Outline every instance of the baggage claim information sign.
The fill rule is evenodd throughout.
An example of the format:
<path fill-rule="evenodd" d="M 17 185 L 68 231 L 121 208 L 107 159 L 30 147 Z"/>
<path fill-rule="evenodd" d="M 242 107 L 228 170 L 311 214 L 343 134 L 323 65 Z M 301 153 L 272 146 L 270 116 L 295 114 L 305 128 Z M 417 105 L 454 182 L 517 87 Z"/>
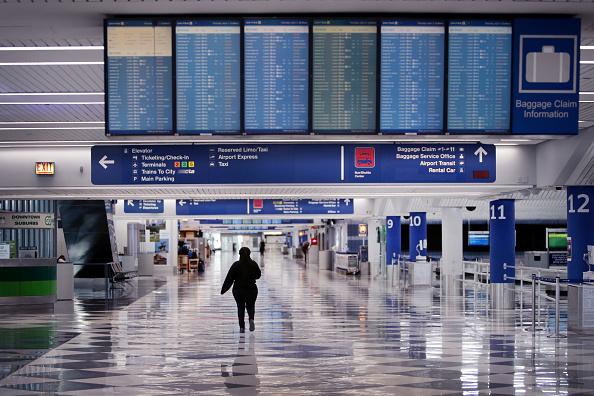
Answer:
<path fill-rule="evenodd" d="M 578 134 L 579 92 L 579 60 L 580 20 L 575 17 L 570 19 L 521 19 L 515 20 L 513 29 L 516 55 L 514 61 L 514 72 L 512 118 L 512 133 L 517 134 Z"/>
<path fill-rule="evenodd" d="M 91 147 L 92 170 L 91 180 L 94 185 L 226 184 L 290 184 L 429 183 L 493 183 L 496 179 L 496 146 L 485 144 L 385 144 L 363 145 L 315 144 L 248 144 L 244 145 L 179 145 L 119 146 L 103 145 Z"/>

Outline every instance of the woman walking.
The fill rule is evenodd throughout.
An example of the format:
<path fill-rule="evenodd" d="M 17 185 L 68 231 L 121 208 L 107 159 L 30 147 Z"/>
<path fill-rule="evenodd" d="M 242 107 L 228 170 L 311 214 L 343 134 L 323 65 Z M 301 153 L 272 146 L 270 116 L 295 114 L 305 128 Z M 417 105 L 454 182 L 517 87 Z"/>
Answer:
<path fill-rule="evenodd" d="M 237 304 L 240 333 L 245 333 L 245 310 L 247 309 L 249 320 L 249 325 L 250 331 L 255 331 L 255 325 L 254 321 L 255 311 L 255 304 L 258 293 L 258 289 L 255 281 L 261 277 L 261 271 L 257 263 L 250 258 L 251 250 L 246 247 L 242 247 L 239 251 L 240 259 L 233 264 L 229 270 L 221 290 L 221 294 L 226 293 L 233 285 L 233 295 Z"/>

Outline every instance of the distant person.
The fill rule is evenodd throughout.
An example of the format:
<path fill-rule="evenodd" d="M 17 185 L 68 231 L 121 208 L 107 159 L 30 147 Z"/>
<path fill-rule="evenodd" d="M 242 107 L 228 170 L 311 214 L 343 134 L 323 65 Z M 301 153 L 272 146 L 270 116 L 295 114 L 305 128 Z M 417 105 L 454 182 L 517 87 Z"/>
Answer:
<path fill-rule="evenodd" d="M 307 242 L 306 240 L 301 246 L 304 256 L 305 263 L 307 263 L 309 244 L 308 240 Z"/>
<path fill-rule="evenodd" d="M 265 252 L 265 243 L 263 239 L 260 243 L 259 248 L 260 254 L 263 256 Z"/>
<path fill-rule="evenodd" d="M 239 261 L 234 262 L 229 270 L 221 290 L 221 294 L 226 293 L 233 285 L 233 293 L 238 309 L 238 320 L 241 334 L 245 332 L 245 310 L 247 309 L 249 320 L 249 325 L 250 331 L 255 331 L 255 325 L 254 319 L 255 315 L 255 304 L 258 293 L 258 289 L 255 281 L 261 277 L 261 271 L 257 263 L 250 258 L 251 250 L 246 247 L 242 247 L 239 251 Z"/>
<path fill-rule="evenodd" d="M 184 241 L 179 241 L 178 244 L 178 255 L 189 255 L 189 250 L 187 246 L 185 245 Z"/>
<path fill-rule="evenodd" d="M 57 259 L 57 262 L 60 263 L 65 263 L 67 262 L 65 257 L 64 255 L 60 255 Z"/>

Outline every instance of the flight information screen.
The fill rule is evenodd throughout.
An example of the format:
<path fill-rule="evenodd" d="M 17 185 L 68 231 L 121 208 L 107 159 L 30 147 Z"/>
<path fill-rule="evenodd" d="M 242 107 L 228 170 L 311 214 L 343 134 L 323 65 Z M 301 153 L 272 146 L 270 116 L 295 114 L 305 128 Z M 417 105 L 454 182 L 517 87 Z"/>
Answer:
<path fill-rule="evenodd" d="M 380 129 L 381 133 L 437 133 L 443 131 L 443 109 L 445 62 L 444 58 L 445 48 L 445 27 L 443 22 L 390 20 L 381 22 L 381 50 Z"/>
<path fill-rule="evenodd" d="M 510 125 L 511 68 L 512 54 L 512 23 L 499 21 L 452 21 L 449 26 L 448 49 L 448 96 L 447 127 L 450 132 L 479 132 L 502 133 L 509 131 Z"/>
<path fill-rule="evenodd" d="M 345 132 L 359 133 L 376 132 L 376 97 L 377 25 L 375 21 L 335 20 L 314 20 L 313 25 L 313 130 L 320 133 Z"/>
<path fill-rule="evenodd" d="M 240 133 L 240 21 L 177 21 L 175 35 L 176 49 L 176 123 L 177 133 L 184 134 L 214 133 L 219 134 Z"/>
<path fill-rule="evenodd" d="M 309 81 L 309 25 L 307 20 L 246 19 L 244 23 L 244 125 L 246 133 L 264 132 L 269 133 L 300 133 L 308 131 L 309 123 L 308 111 Z"/>
<path fill-rule="evenodd" d="M 110 20 L 106 22 L 107 48 L 106 82 L 107 102 L 107 133 L 112 135 L 143 134 L 164 134 L 173 132 L 172 77 L 172 29 L 170 21 L 156 22 L 148 20 L 134 20 L 126 21 Z"/>

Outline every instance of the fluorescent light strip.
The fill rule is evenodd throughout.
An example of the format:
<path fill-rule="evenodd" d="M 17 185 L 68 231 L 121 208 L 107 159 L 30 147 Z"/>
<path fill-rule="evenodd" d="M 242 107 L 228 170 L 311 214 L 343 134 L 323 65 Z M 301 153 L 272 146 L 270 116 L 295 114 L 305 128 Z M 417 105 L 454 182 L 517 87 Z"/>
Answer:
<path fill-rule="evenodd" d="M 12 92 L 8 93 L 2 92 L 0 96 L 85 96 L 104 95 L 104 92 L 49 92 L 45 93 L 41 92 L 28 92 L 18 93 Z"/>
<path fill-rule="evenodd" d="M 103 100 L 97 102 L 0 102 L 0 105 L 95 105 L 104 104 Z"/>
<path fill-rule="evenodd" d="M 594 61 L 580 61 L 580 64 L 594 64 Z"/>
<path fill-rule="evenodd" d="M 580 46 L 580 49 L 585 50 L 583 49 L 590 50 L 594 50 L 594 45 L 587 45 L 583 46 Z"/>
<path fill-rule="evenodd" d="M 439 144 L 458 143 L 479 143 L 481 139 L 465 140 L 366 140 L 358 139 L 308 140 L 302 139 L 280 140 L 267 139 L 263 140 L 243 140 L 239 139 L 227 140 L 218 139 L 214 140 L 167 139 L 169 135 L 160 135 L 160 140 L 131 140 L 122 139 L 116 141 L 120 144 L 144 144 L 162 145 L 165 144 L 192 144 L 197 145 L 220 144 L 256 144 L 279 143 L 358 143 L 363 144 L 367 143 L 390 144 L 397 142 L 402 143 L 435 143 Z M 11 147 L 19 147 L 20 144 L 26 143 L 28 148 L 32 145 L 37 145 L 46 147 L 50 145 L 67 147 L 79 144 L 83 146 L 90 146 L 110 143 L 104 140 L 94 140 L 84 141 L 80 140 L 62 141 L 32 140 L 30 141 L 4 141 L 0 142 L 5 145 L 11 145 Z M 117 136 L 121 138 L 126 136 Z"/>
<path fill-rule="evenodd" d="M 44 47 L 42 46 L 36 47 L 30 46 L 8 47 L 0 47 L 0 51 L 63 51 L 86 50 L 103 50 L 105 46 L 99 45 L 97 46 L 48 46 Z"/>
<path fill-rule="evenodd" d="M 0 127 L 0 131 L 7 130 L 78 130 L 82 129 L 87 130 L 104 130 L 104 127 Z"/>
<path fill-rule="evenodd" d="M 54 66 L 75 65 L 102 65 L 105 63 L 101 61 L 65 61 L 67 62 L 61 61 L 63 62 L 4 62 L 0 63 L 0 66 Z"/>
<path fill-rule="evenodd" d="M 105 124 L 105 121 L 0 121 L 0 125 L 38 125 L 67 124 Z"/>
<path fill-rule="evenodd" d="M 501 142 L 530 142 L 533 140 L 527 139 L 501 139 Z"/>
<path fill-rule="evenodd" d="M 579 103 L 594 103 L 594 100 L 580 100 Z"/>

